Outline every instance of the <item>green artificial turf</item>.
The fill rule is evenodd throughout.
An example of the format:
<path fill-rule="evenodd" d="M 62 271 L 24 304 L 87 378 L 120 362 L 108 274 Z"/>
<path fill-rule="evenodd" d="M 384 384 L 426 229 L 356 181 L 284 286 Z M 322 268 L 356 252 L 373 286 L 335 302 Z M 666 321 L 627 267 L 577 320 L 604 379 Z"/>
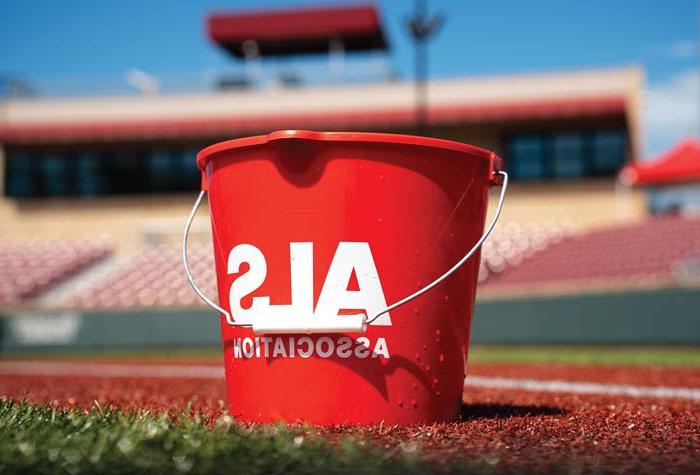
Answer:
<path fill-rule="evenodd" d="M 317 436 L 304 435 L 284 426 L 262 426 L 251 429 L 235 424 L 229 416 L 222 416 L 212 428 L 200 421 L 198 417 L 183 416 L 173 420 L 164 415 L 148 414 L 125 414 L 96 407 L 87 413 L 82 410 L 63 410 L 50 407 L 0 400 L 0 473 L 77 474 L 202 473 L 241 474 L 364 473 L 372 474 L 389 473 L 403 474 L 426 473 L 432 471 L 413 445 L 410 450 L 391 453 L 370 448 L 348 438 L 334 445 Z"/>

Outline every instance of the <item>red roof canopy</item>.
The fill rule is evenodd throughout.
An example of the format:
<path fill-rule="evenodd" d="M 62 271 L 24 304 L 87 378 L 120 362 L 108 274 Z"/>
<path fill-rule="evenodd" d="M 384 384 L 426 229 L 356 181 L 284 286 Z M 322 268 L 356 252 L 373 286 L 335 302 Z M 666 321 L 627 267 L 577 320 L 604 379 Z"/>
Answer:
<path fill-rule="evenodd" d="M 631 185 L 658 185 L 693 181 L 700 180 L 700 141 L 689 139 L 682 142 L 666 153 L 649 162 L 633 163 L 625 167 L 620 174 L 622 181 Z"/>
<path fill-rule="evenodd" d="M 388 47 L 382 28 L 378 11 L 374 5 L 341 6 L 297 9 L 272 10 L 253 12 L 220 13 L 212 14 L 208 19 L 208 31 L 211 39 L 237 57 L 244 57 L 243 43 L 248 40 L 256 41 L 260 55 L 290 55 L 328 52 L 331 40 L 341 40 L 346 51 L 384 50 Z"/>
<path fill-rule="evenodd" d="M 0 124 L 0 142 L 19 144 L 65 142 L 128 140 L 159 138 L 179 138 L 228 137 L 263 133 L 271 130 L 298 128 L 341 130 L 399 130 L 413 126 L 415 122 L 415 110 L 411 107 L 395 109 L 343 111 L 329 111 L 325 114 L 315 113 L 274 114 L 240 117 L 206 117 L 195 119 L 178 118 L 154 120 L 107 120 L 73 123 L 60 120 L 43 123 L 8 125 Z M 592 98 L 491 104 L 472 104 L 432 107 L 428 110 L 428 122 L 432 125 L 488 123 L 506 121 L 524 121 L 573 118 L 584 116 L 617 116 L 625 112 L 625 100 L 619 97 Z"/>

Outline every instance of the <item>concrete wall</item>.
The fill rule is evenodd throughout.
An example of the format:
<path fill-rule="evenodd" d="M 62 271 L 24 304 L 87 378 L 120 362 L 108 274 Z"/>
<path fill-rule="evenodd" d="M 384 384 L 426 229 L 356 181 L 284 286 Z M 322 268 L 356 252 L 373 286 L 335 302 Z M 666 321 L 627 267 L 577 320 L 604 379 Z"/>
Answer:
<path fill-rule="evenodd" d="M 516 222 L 521 223 L 550 221 L 562 223 L 571 223 L 580 230 L 618 223 L 642 220 L 647 214 L 644 194 L 641 190 L 623 188 L 612 179 L 597 179 L 593 180 L 541 183 L 513 183 L 510 188 L 502 217 L 503 222 Z M 498 190 L 493 190 L 491 198 L 491 204 L 496 202 Z"/>
<path fill-rule="evenodd" d="M 147 235 L 162 234 L 166 239 L 179 236 L 187 216 L 197 195 L 193 192 L 187 195 L 155 196 L 107 197 L 79 199 L 0 200 L 0 237 L 81 237 L 107 234 L 114 238 L 119 248 L 130 249 L 141 244 Z M 193 228 L 194 233 L 209 233 L 208 214 L 206 206 L 201 206 L 199 223 Z"/>

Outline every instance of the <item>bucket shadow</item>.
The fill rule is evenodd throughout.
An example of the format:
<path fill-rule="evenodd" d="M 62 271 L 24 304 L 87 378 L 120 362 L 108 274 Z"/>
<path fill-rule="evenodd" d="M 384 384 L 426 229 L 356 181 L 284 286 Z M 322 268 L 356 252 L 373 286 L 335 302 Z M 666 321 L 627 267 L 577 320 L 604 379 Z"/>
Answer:
<path fill-rule="evenodd" d="M 427 374 L 417 365 L 405 357 L 397 356 L 393 356 L 388 361 L 371 357 L 361 360 L 330 358 L 327 360 L 342 366 L 356 373 L 375 388 L 376 391 L 381 394 L 382 398 L 388 401 L 389 398 L 387 378 L 393 374 L 398 370 L 403 370 L 409 373 L 426 388 L 431 388 L 431 377 Z M 267 358 L 267 364 L 273 364 L 278 360 L 274 358 Z M 315 355 L 313 358 L 318 359 Z"/>
<path fill-rule="evenodd" d="M 462 404 L 460 408 L 460 422 L 466 422 L 484 419 L 507 419 L 513 417 L 540 416 L 558 416 L 565 415 L 566 411 L 561 408 L 550 406 L 512 405 L 510 404 Z"/>

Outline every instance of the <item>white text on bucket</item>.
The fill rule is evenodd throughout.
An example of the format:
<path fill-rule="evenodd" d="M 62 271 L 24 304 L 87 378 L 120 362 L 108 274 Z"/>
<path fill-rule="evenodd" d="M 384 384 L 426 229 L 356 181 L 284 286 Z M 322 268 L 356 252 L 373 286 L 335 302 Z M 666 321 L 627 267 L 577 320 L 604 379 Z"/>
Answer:
<path fill-rule="evenodd" d="M 229 252 L 227 270 L 228 275 L 239 273 L 243 263 L 249 264 L 249 270 L 236 278 L 230 286 L 229 295 L 230 309 L 237 323 L 253 324 L 256 317 L 264 316 L 284 319 L 291 322 L 295 319 L 322 318 L 336 318 L 341 310 L 363 310 L 370 316 L 386 308 L 386 300 L 369 243 L 365 242 L 340 242 L 331 263 L 314 311 L 313 264 L 313 242 L 293 242 L 289 244 L 291 285 L 291 303 L 287 305 L 270 305 L 270 296 L 254 296 L 250 308 L 243 308 L 241 303 L 242 299 L 254 292 L 264 283 L 267 275 L 267 261 L 262 251 L 252 244 L 238 244 Z M 371 324 L 383 326 L 391 325 L 390 313 L 385 313 Z M 357 279 L 358 290 L 348 290 L 348 284 L 354 271 Z"/>

